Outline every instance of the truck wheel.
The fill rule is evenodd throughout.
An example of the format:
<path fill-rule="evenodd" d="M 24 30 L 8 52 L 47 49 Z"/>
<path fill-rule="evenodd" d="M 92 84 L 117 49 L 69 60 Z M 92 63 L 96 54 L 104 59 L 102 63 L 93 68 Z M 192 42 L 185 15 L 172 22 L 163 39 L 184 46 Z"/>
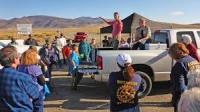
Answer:
<path fill-rule="evenodd" d="M 141 76 L 142 80 L 141 84 L 142 88 L 142 92 L 141 90 L 138 94 L 139 99 L 140 98 L 142 98 L 146 96 L 151 92 L 152 86 L 152 81 L 150 77 L 149 77 L 147 73 L 140 71 L 136 71 L 137 74 Z"/>

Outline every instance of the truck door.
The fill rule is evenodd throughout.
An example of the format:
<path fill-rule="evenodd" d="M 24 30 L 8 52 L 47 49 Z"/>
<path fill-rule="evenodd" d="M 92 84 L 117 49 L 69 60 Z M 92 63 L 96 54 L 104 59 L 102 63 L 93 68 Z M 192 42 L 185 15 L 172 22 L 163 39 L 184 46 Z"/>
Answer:
<path fill-rule="evenodd" d="M 170 76 L 169 78 L 170 74 L 169 76 L 171 69 L 171 63 L 172 61 L 168 54 L 168 53 L 167 49 L 166 50 L 162 50 L 159 55 L 153 58 L 152 61 L 153 59 L 151 66 L 153 67 L 155 74 L 154 82 L 155 81 L 161 81 L 165 80 L 163 81 L 169 80 Z M 169 47 L 170 42 L 171 44 L 170 33 L 168 30 L 162 30 L 160 31 L 156 31 L 154 34 L 153 43 L 167 44 L 167 48 L 170 48 Z"/>

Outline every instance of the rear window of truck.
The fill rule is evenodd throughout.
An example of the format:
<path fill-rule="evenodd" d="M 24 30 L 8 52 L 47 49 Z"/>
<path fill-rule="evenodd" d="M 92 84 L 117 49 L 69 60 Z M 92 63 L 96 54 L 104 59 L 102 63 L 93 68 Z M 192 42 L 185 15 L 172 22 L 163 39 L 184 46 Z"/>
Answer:
<path fill-rule="evenodd" d="M 158 33 L 154 33 L 154 37 L 153 42 L 156 43 L 162 43 L 166 44 L 168 40 L 168 34 L 164 32 L 160 32 Z"/>
<path fill-rule="evenodd" d="M 154 34 L 153 38 L 154 36 L 153 41 L 153 43 L 156 43 L 167 44 L 167 49 L 169 47 L 169 43 L 168 34 L 167 32 L 158 32 L 154 33 Z"/>
<path fill-rule="evenodd" d="M 192 39 L 192 43 L 197 47 L 197 46 L 194 34 L 192 31 L 184 31 L 182 32 L 177 32 L 177 42 L 181 42 L 182 38 L 182 35 L 186 35 L 184 34 L 190 35 Z"/>

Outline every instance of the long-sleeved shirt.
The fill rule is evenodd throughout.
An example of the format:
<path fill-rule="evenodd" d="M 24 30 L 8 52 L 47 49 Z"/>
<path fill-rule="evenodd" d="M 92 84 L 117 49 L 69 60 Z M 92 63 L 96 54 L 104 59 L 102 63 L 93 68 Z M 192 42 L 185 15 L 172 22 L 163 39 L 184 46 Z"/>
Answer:
<path fill-rule="evenodd" d="M 39 97 L 39 92 L 37 84 L 33 81 L 29 75 L 19 72 L 14 69 L 10 67 L 6 67 L 1 70 L 0 71 L 0 112 L 32 112 L 33 110 L 33 105 L 31 101 L 32 98 L 33 102 L 37 100 Z"/>
<path fill-rule="evenodd" d="M 110 26 L 111 24 L 113 28 L 112 31 L 112 36 L 115 37 L 119 35 L 121 35 L 122 29 L 123 31 L 123 24 L 121 20 L 116 20 L 108 22 L 107 22 Z"/>
<path fill-rule="evenodd" d="M 79 44 L 79 53 L 82 54 L 89 56 L 91 50 L 90 46 L 87 42 L 83 41 Z"/>
<path fill-rule="evenodd" d="M 188 81 L 187 77 L 187 73 L 190 71 L 192 71 L 200 68 L 200 64 L 193 58 L 190 56 L 188 55 L 178 60 L 177 61 L 173 67 L 171 71 L 170 78 L 172 89 L 172 97 L 173 95 L 172 99 L 175 104 L 177 104 L 177 102 L 178 102 L 181 95 L 181 93 L 183 93 L 187 88 Z"/>
<path fill-rule="evenodd" d="M 190 43 L 190 44 L 186 46 L 189 51 L 189 55 L 195 59 L 199 62 L 200 62 L 200 58 L 197 52 L 197 49 L 194 44 Z"/>
<path fill-rule="evenodd" d="M 41 86 L 38 82 L 38 77 L 41 75 L 43 75 L 42 71 L 40 67 L 36 65 L 22 65 L 18 66 L 18 71 L 21 72 L 28 74 L 38 86 L 40 92 L 43 88 L 43 86 Z"/>

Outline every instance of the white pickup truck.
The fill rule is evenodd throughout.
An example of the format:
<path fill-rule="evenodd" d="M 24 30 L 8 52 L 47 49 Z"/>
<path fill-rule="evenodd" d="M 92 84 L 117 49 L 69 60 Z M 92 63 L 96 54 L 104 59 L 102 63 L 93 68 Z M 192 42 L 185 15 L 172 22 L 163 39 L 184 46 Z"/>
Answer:
<path fill-rule="evenodd" d="M 21 44 L 17 45 L 12 45 L 17 48 L 18 53 L 21 54 L 27 50 L 29 50 L 27 49 L 31 46 L 29 45 L 24 45 Z M 3 41 L 5 40 L 0 40 L 0 49 L 1 49 L 6 46 L 7 46 L 8 43 L 6 42 Z M 36 46 L 36 47 L 38 51 L 42 48 L 40 46 Z M 0 66 L 0 70 L 2 68 L 1 64 Z"/>
<path fill-rule="evenodd" d="M 119 69 L 115 60 L 118 54 L 123 53 L 127 53 L 131 55 L 133 61 L 133 65 L 136 70 L 138 74 L 140 74 L 143 79 L 142 83 L 143 85 L 144 90 L 138 96 L 143 97 L 149 94 L 152 88 L 152 86 L 153 82 L 158 81 L 166 81 L 170 79 L 170 72 L 173 64 L 173 60 L 169 57 L 167 48 L 172 44 L 178 42 L 181 38 L 182 35 L 187 34 L 191 36 L 194 44 L 195 44 L 198 49 L 200 49 L 200 29 L 161 29 L 163 30 L 156 31 L 152 37 L 153 42 L 151 43 L 153 44 L 146 45 L 148 48 L 148 50 L 112 50 L 108 48 L 101 48 L 97 49 L 96 57 L 97 57 L 96 63 L 97 65 L 98 70 L 98 75 L 95 75 L 95 80 L 107 82 L 109 77 L 109 74 L 114 71 L 118 71 Z"/>

